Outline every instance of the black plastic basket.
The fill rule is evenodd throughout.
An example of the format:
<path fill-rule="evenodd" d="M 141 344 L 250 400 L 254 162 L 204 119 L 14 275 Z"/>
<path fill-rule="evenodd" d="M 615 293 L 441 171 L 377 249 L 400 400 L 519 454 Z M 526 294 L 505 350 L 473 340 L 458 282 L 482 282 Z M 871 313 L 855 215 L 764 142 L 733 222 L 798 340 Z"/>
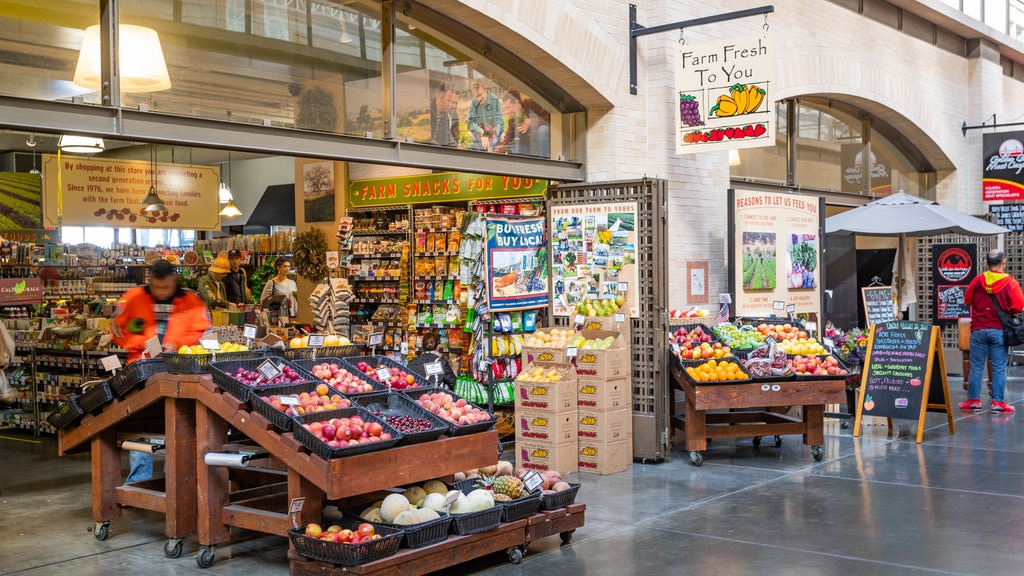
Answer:
<path fill-rule="evenodd" d="M 450 484 L 451 489 L 459 490 L 467 494 L 476 488 L 475 483 L 481 478 L 477 477 L 469 478 L 459 481 L 454 482 Z"/>
<path fill-rule="evenodd" d="M 453 437 L 487 431 L 494 427 L 497 421 L 497 417 L 493 414 L 488 412 L 490 419 L 486 421 L 465 425 L 458 425 L 446 420 L 448 427 L 448 435 Z M 407 389 L 399 391 L 407 394 L 414 402 L 419 399 L 422 394 L 429 394 L 437 392 L 443 392 L 452 396 L 454 402 L 464 398 L 454 393 L 446 388 L 429 386 L 431 387 Z M 482 409 L 479 405 L 467 401 L 467 403 L 474 407 Z"/>
<path fill-rule="evenodd" d="M 300 394 L 304 392 L 313 392 L 320 384 L 315 382 L 303 382 L 305 383 L 267 386 L 258 386 L 250 388 L 248 401 L 253 410 L 264 416 L 279 429 L 286 432 L 291 430 L 293 422 L 292 417 L 274 408 L 270 403 L 266 402 L 263 398 L 273 395 L 283 395 Z M 346 408 L 351 405 L 351 400 L 335 390 L 331 389 L 333 393 L 340 395 L 350 403 Z"/>
<path fill-rule="evenodd" d="M 167 365 L 163 357 L 157 358 L 140 359 L 127 365 L 106 381 L 117 398 L 122 398 L 139 386 L 143 384 L 152 376 L 158 373 L 167 371 Z"/>
<path fill-rule="evenodd" d="M 349 364 L 339 357 L 318 357 L 316 358 L 303 359 L 291 361 L 294 365 L 303 368 L 315 378 L 316 378 L 312 371 L 312 367 L 318 364 L 325 363 L 335 364 L 339 367 L 351 373 L 364 382 L 368 383 L 373 387 L 372 391 L 358 393 L 340 392 L 353 400 L 366 396 L 379 397 L 388 393 L 388 388 L 375 380 L 367 376 Z"/>
<path fill-rule="evenodd" d="M 570 483 L 570 488 L 565 490 L 548 494 L 542 494 L 541 503 L 541 509 L 546 510 L 554 510 L 562 508 L 574 502 L 582 484 L 574 483 Z"/>
<path fill-rule="evenodd" d="M 412 388 L 401 389 L 400 391 L 411 391 L 426 387 L 433 387 L 432 383 L 422 376 L 408 370 L 406 366 L 388 357 L 379 355 L 369 355 L 367 356 L 355 356 L 343 357 L 342 360 L 358 371 L 355 366 L 361 361 L 365 362 L 375 368 L 379 366 L 384 366 L 390 369 L 399 369 L 413 376 L 416 387 Z M 381 383 L 386 388 L 388 388 L 387 384 Z"/>
<path fill-rule="evenodd" d="M 165 359 L 167 366 L 166 371 L 172 374 L 202 374 L 210 371 L 211 362 L 233 361 L 252 359 L 260 359 L 266 356 L 262 350 L 249 350 L 251 351 L 225 352 L 213 354 L 181 354 L 168 352 L 162 353 L 161 357 Z"/>
<path fill-rule="evenodd" d="M 449 533 L 452 516 L 445 512 L 438 512 L 439 518 L 425 522 L 409 525 L 400 525 L 374 520 L 373 525 L 382 525 L 403 530 L 404 532 L 400 547 L 412 549 L 419 548 L 441 542 L 447 539 Z"/>
<path fill-rule="evenodd" d="M 827 354 L 818 354 L 816 355 L 801 355 L 805 357 L 810 356 L 817 356 L 823 360 L 829 356 L 835 357 L 840 367 L 847 370 L 847 374 L 843 374 L 807 375 L 801 375 L 795 372 L 794 373 L 794 379 L 800 381 L 813 381 L 845 379 L 849 376 L 849 369 L 843 361 L 836 356 Z"/>
<path fill-rule="evenodd" d="M 371 407 L 376 404 L 381 404 L 385 406 L 387 411 L 392 411 L 398 414 L 406 414 L 426 420 L 432 424 L 431 428 L 425 431 L 407 433 L 403 432 L 403 437 L 398 445 L 405 445 L 425 442 L 435 440 L 447 432 L 449 428 L 449 422 L 425 409 L 406 395 L 395 392 L 390 394 L 386 393 L 381 396 L 364 395 L 352 397 L 356 403 L 372 412 Z M 374 414 L 386 420 L 388 414 L 380 415 Z"/>
<path fill-rule="evenodd" d="M 736 320 L 739 325 L 752 325 L 765 324 L 776 325 L 789 324 L 802 331 L 806 331 L 804 324 L 786 317 L 769 316 L 765 317 L 738 317 Z"/>
<path fill-rule="evenodd" d="M 209 370 L 215 384 L 225 391 L 242 401 L 248 401 L 251 388 L 259 389 L 259 385 L 251 387 L 242 383 L 234 378 L 234 374 L 239 367 L 251 371 L 257 371 L 258 366 L 265 360 L 265 355 L 254 359 L 214 361 L 210 363 Z M 317 384 L 322 383 L 307 371 L 284 359 L 276 359 L 275 363 L 279 366 L 287 365 L 296 371 L 304 380 L 300 382 L 292 382 L 287 385 L 309 383 Z M 280 386 L 283 384 L 269 383 L 265 386 Z"/>
<path fill-rule="evenodd" d="M 345 346 L 327 346 L 316 348 L 279 348 L 271 349 L 271 354 L 283 357 L 290 360 L 302 360 L 326 358 L 337 358 L 362 354 L 362 346 L 356 345 L 349 345 Z"/>
<path fill-rule="evenodd" d="M 479 511 L 460 514 L 451 514 L 452 520 L 450 529 L 452 533 L 462 535 L 469 535 L 487 531 L 496 528 L 500 525 L 503 513 L 503 504 L 496 502 L 494 507 L 492 508 Z"/>
<path fill-rule="evenodd" d="M 375 533 L 380 534 L 380 539 L 353 544 L 325 541 L 305 535 L 305 527 L 288 529 L 288 534 L 297 552 L 308 558 L 346 566 L 353 566 L 370 562 L 390 556 L 396 553 L 405 530 L 374 522 Z M 354 531 L 362 521 L 361 519 L 351 519 L 346 517 L 339 520 L 329 520 L 329 522 Z"/>
<path fill-rule="evenodd" d="M 90 387 L 78 397 L 78 403 L 84 413 L 91 413 L 113 400 L 114 396 L 112 389 L 107 381 L 102 381 Z"/>
<path fill-rule="evenodd" d="M 510 522 L 522 519 L 537 513 L 541 506 L 542 490 L 539 489 L 527 496 L 511 500 L 511 501 L 502 502 L 502 522 Z"/>
<path fill-rule="evenodd" d="M 85 413 L 79 404 L 77 397 L 69 397 L 58 405 L 47 417 L 47 422 L 56 430 L 62 430 L 78 422 Z"/>
<path fill-rule="evenodd" d="M 324 459 L 340 458 L 382 450 L 396 445 L 403 436 L 382 419 L 375 416 L 365 409 L 357 406 L 353 406 L 344 409 L 320 412 L 294 417 L 295 425 L 293 426 L 294 438 L 312 452 Z M 331 447 L 301 425 L 308 423 L 336 418 L 350 417 L 359 415 L 366 422 L 376 422 L 380 424 L 385 432 L 391 434 L 392 438 L 388 440 L 351 445 L 343 447 Z"/>

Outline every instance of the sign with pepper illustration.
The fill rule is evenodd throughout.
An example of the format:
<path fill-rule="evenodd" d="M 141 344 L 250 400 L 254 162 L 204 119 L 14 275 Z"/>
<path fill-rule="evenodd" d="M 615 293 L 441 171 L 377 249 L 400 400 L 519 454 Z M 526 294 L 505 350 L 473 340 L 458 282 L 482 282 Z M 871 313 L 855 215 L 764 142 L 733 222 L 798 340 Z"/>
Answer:
<path fill-rule="evenodd" d="M 698 45 L 680 43 L 676 64 L 676 84 L 679 100 L 679 116 L 677 126 L 677 154 L 775 145 L 776 126 L 773 107 L 772 86 L 776 70 L 772 38 L 766 33 L 762 35 L 711 42 Z"/>

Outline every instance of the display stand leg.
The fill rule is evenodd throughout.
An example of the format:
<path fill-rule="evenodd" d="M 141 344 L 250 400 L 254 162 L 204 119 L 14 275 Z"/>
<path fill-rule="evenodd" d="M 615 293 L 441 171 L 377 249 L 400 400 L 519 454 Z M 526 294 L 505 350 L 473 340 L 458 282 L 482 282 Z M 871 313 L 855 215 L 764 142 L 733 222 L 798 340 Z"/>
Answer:
<path fill-rule="evenodd" d="M 805 428 L 805 432 L 803 436 L 803 444 L 815 446 L 816 445 L 821 446 L 824 442 L 824 405 L 819 404 L 815 405 L 804 405 L 802 415 Z"/>
<path fill-rule="evenodd" d="M 196 457 L 198 497 L 198 533 L 199 543 L 204 547 L 228 541 L 230 537 L 229 526 L 224 523 L 222 518 L 224 509 L 229 503 L 230 492 L 229 479 L 229 471 L 226 467 L 206 465 L 204 458 L 206 453 L 219 451 L 227 440 L 228 424 L 204 405 L 199 404 L 196 411 L 197 449 L 194 453 Z"/>
<path fill-rule="evenodd" d="M 170 538 L 181 538 L 195 533 L 197 529 L 197 486 L 195 481 L 196 475 L 196 404 L 193 400 L 173 398 L 165 398 L 165 436 L 167 440 L 165 494 L 166 504 L 166 535 Z"/>
<path fill-rule="evenodd" d="M 687 450 L 692 451 L 705 451 L 707 446 L 706 423 L 706 418 L 705 411 L 696 409 L 693 403 L 692 395 L 688 394 L 685 402 L 686 412 L 685 421 Z"/>
<path fill-rule="evenodd" d="M 108 429 L 94 436 L 91 441 L 92 485 L 92 498 L 93 518 L 97 523 L 104 522 L 121 517 L 121 509 L 116 500 L 115 488 L 121 484 L 121 453 L 117 446 L 116 432 L 112 429 Z"/>
<path fill-rule="evenodd" d="M 294 518 L 296 523 L 300 526 L 304 526 L 309 523 L 318 523 L 323 521 L 323 510 L 324 492 L 290 467 L 288 473 L 288 493 L 289 501 L 295 498 L 306 498 L 301 510 Z"/>

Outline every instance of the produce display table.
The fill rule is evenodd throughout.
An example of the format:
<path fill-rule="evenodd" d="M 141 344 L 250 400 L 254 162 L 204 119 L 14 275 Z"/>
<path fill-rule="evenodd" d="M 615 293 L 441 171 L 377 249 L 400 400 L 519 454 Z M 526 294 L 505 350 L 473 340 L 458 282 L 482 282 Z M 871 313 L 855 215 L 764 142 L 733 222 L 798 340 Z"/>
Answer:
<path fill-rule="evenodd" d="M 824 408 L 826 404 L 845 402 L 845 383 L 844 379 L 826 380 L 779 380 L 773 381 L 696 385 L 682 375 L 679 369 L 672 369 L 673 384 L 684 392 L 685 400 L 685 415 L 672 415 L 672 426 L 683 430 L 692 463 L 700 467 L 709 438 L 753 437 L 755 446 L 759 446 L 761 437 L 774 435 L 777 446 L 781 445 L 781 435 L 798 434 L 803 435 L 803 444 L 810 445 L 814 460 L 819 461 L 823 458 L 824 428 Z M 782 406 L 802 406 L 802 418 L 785 415 Z"/>

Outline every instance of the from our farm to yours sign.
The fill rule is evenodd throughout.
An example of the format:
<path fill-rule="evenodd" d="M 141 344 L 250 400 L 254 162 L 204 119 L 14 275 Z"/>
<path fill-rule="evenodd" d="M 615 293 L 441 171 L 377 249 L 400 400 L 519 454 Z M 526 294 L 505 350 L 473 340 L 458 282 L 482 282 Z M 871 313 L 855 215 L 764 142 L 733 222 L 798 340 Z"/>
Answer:
<path fill-rule="evenodd" d="M 219 207 L 219 169 L 214 166 L 200 166 L 188 164 L 160 163 L 154 165 L 147 161 L 97 158 L 61 155 L 59 162 L 57 155 L 43 155 L 44 177 L 44 225 L 111 226 L 138 228 L 162 228 L 208 230 L 220 228 Z M 157 193 L 167 207 L 167 212 L 144 212 L 140 202 L 147 194 L 151 186 L 155 186 Z"/>

